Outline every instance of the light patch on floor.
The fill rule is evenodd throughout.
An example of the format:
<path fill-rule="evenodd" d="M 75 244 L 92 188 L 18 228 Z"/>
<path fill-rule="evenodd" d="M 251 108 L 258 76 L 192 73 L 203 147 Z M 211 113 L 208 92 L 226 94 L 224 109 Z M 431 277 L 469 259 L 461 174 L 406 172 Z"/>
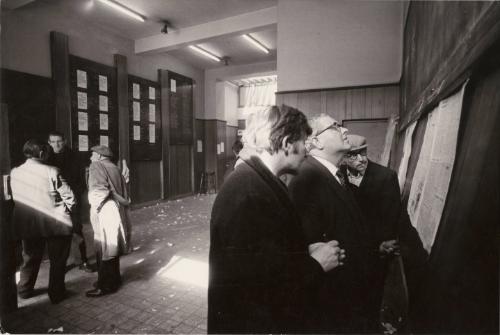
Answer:
<path fill-rule="evenodd" d="M 182 257 L 175 255 L 166 266 L 160 269 L 157 273 L 158 276 L 171 279 L 205 288 L 208 288 L 208 270 L 209 268 L 207 263 Z"/>

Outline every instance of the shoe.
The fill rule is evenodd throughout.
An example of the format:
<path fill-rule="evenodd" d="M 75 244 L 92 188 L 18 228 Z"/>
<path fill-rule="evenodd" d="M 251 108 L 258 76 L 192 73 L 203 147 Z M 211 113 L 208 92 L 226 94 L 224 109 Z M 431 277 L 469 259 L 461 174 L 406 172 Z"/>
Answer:
<path fill-rule="evenodd" d="M 90 298 L 99 297 L 109 294 L 113 293 L 116 291 L 103 290 L 99 288 L 95 288 L 97 289 L 93 289 L 86 292 L 86 296 Z"/>
<path fill-rule="evenodd" d="M 86 262 L 83 262 L 80 266 L 79 264 L 79 269 L 88 273 L 92 273 L 96 271 L 93 267 Z"/>

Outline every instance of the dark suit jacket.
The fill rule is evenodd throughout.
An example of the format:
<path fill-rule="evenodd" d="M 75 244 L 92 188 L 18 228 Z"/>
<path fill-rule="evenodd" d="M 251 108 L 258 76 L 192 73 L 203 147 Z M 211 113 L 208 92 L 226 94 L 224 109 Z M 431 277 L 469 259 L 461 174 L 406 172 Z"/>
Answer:
<path fill-rule="evenodd" d="M 209 267 L 208 312 L 208 333 L 248 333 L 307 332 L 304 298 L 304 288 L 323 273 L 321 266 L 308 254 L 307 245 L 301 230 L 300 219 L 293 206 L 286 188 L 263 164 L 257 157 L 252 157 L 236 167 L 222 187 L 213 206 L 211 220 Z"/>
<path fill-rule="evenodd" d="M 398 221 L 400 217 L 402 207 L 400 197 L 400 192 L 397 175 L 394 171 L 371 161 L 369 162 L 361 183 L 359 187 L 349 184 L 358 204 L 366 218 L 370 229 L 370 234 L 374 248 L 378 248 L 381 242 L 397 238 Z"/>
<path fill-rule="evenodd" d="M 337 240 L 346 253 L 345 264 L 325 274 L 322 283 L 310 295 L 311 299 L 310 306 L 319 308 L 316 312 L 317 332 L 361 332 L 369 330 L 369 311 L 373 311 L 374 306 L 368 306 L 366 299 L 369 292 L 371 274 L 367 266 L 376 255 L 375 251 L 368 243 L 368 230 L 358 207 L 350 191 L 342 187 L 328 169 L 310 155 L 302 165 L 297 176 L 293 178 L 289 186 L 292 197 L 302 219 L 304 233 L 308 243 L 322 241 Z"/>

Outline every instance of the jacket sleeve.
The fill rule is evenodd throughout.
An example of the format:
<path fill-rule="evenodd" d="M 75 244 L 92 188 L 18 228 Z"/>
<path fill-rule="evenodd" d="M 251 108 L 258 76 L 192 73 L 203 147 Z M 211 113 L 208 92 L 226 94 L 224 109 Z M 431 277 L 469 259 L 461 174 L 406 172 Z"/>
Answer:
<path fill-rule="evenodd" d="M 401 202 L 399 185 L 396 173 L 393 170 L 384 180 L 383 186 L 381 187 L 379 195 L 380 197 L 380 213 L 382 213 L 384 219 L 384 223 L 382 228 L 380 237 L 382 241 L 396 238 L 397 235 L 398 223 L 401 213 L 402 206 Z"/>
<path fill-rule="evenodd" d="M 76 204 L 76 199 L 72 190 L 64 177 L 60 173 L 59 169 L 53 169 L 53 182 L 56 190 L 61 198 L 63 202 L 70 212 L 71 212 Z"/>

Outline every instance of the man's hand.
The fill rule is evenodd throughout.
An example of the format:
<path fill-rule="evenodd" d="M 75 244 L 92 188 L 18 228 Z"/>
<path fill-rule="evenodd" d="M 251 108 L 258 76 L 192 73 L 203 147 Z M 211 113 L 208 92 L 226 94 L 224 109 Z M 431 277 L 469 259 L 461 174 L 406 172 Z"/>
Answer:
<path fill-rule="evenodd" d="M 389 240 L 381 243 L 379 247 L 379 251 L 382 256 L 387 256 L 392 254 L 395 255 L 399 255 L 399 242 L 396 240 Z"/>
<path fill-rule="evenodd" d="M 345 250 L 339 248 L 337 241 L 333 240 L 328 242 L 319 242 L 309 245 L 309 250 L 310 256 L 314 258 L 322 267 L 325 272 L 327 272 L 333 269 L 338 266 L 343 265 L 343 261 L 345 258 Z"/>

